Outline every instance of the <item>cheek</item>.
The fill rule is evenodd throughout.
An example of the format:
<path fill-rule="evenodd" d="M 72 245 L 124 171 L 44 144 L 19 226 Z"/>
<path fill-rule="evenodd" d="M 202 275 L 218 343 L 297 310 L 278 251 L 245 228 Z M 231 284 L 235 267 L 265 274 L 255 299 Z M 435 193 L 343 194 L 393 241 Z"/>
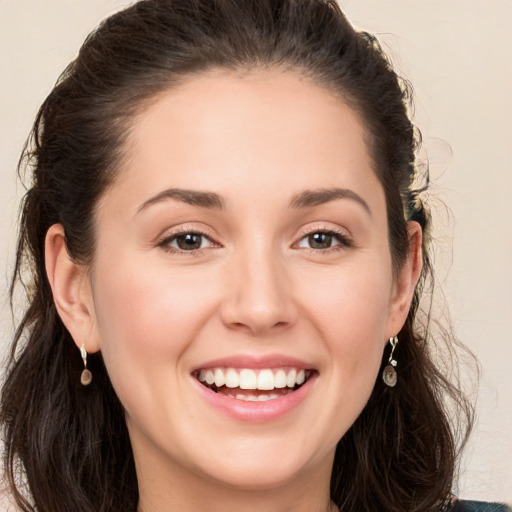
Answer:
<path fill-rule="evenodd" d="M 383 331 L 389 312 L 391 296 L 392 280 L 391 271 L 384 265 L 373 262 L 369 265 L 349 265 L 341 271 L 326 274 L 321 281 L 318 275 L 309 283 L 305 285 L 307 291 L 303 295 L 308 297 L 309 307 L 313 312 L 319 323 L 334 332 L 338 332 L 340 339 L 348 338 L 354 339 L 361 335 L 365 339 L 364 333 L 375 335 Z"/>
<path fill-rule="evenodd" d="M 350 265 L 337 273 L 333 273 L 322 280 L 317 274 L 315 282 L 306 283 L 308 301 L 308 305 L 304 308 L 321 334 L 333 359 L 333 365 L 341 380 L 350 380 L 354 383 L 361 381 L 362 386 L 367 386 L 369 381 L 373 383 L 380 364 L 383 348 L 386 342 L 386 328 L 390 305 L 392 278 L 391 267 L 384 262 L 372 261 L 370 265 Z"/>
<path fill-rule="evenodd" d="M 98 330 L 102 353 L 113 382 L 120 374 L 123 378 L 129 368 L 148 377 L 155 371 L 156 363 L 166 360 L 174 365 L 178 362 L 180 355 L 190 344 L 208 316 L 213 300 L 203 279 L 185 272 L 177 273 L 158 265 L 149 265 L 141 259 L 138 263 L 136 256 L 123 261 L 118 259 L 114 268 L 105 265 L 95 276 L 94 299 Z"/>

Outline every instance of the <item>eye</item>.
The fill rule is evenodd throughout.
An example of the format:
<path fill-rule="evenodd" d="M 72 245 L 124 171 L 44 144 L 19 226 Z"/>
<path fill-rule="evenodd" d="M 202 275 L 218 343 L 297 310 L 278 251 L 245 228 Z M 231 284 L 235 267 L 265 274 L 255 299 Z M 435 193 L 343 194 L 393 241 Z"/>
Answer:
<path fill-rule="evenodd" d="M 344 235 L 331 231 L 316 231 L 304 236 L 298 243 L 298 247 L 319 250 L 326 250 L 339 246 L 341 247 L 349 245 L 348 241 Z"/>
<path fill-rule="evenodd" d="M 172 252 L 192 252 L 216 246 L 216 244 L 206 235 L 202 233 L 189 231 L 191 232 L 183 232 L 174 234 L 163 239 L 158 245 Z"/>

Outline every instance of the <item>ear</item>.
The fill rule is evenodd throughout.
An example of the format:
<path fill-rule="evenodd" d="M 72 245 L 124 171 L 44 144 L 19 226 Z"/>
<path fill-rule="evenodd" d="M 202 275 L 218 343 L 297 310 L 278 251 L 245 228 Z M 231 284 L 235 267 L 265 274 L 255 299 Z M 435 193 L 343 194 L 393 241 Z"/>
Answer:
<path fill-rule="evenodd" d="M 54 223 L 48 230 L 45 241 L 45 258 L 46 272 L 53 295 L 54 302 L 59 315 L 79 349 L 83 344 L 88 352 L 92 353 L 100 350 L 99 341 L 95 325 L 93 296 L 88 275 L 84 266 L 77 264 L 70 256 L 67 250 L 63 225 Z"/>
<path fill-rule="evenodd" d="M 405 261 L 399 270 L 394 283 L 393 287 L 389 313 L 388 317 L 386 338 L 390 338 L 396 335 L 402 328 L 407 318 L 413 297 L 415 288 L 422 270 L 423 255 L 422 254 L 422 230 L 420 225 L 414 221 L 409 221 L 407 226 L 409 241 L 409 252 Z"/>

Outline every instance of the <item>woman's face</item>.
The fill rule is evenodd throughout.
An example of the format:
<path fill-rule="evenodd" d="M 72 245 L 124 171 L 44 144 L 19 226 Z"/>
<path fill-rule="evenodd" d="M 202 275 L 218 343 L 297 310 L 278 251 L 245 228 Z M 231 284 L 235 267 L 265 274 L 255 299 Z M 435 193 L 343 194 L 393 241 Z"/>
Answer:
<path fill-rule="evenodd" d="M 261 489 L 330 473 L 336 444 L 360 414 L 375 384 L 385 342 L 399 331 L 406 317 L 412 286 L 394 278 L 389 246 L 384 192 L 373 171 L 360 118 L 340 99 L 299 75 L 276 71 L 262 71 L 245 74 L 208 73 L 164 94 L 135 120 L 127 147 L 128 155 L 116 180 L 101 199 L 96 213 L 97 248 L 90 278 L 91 290 L 87 305 L 92 320 L 88 350 L 101 349 L 111 380 L 124 408 L 139 473 L 155 478 L 205 480 L 239 488 Z"/>

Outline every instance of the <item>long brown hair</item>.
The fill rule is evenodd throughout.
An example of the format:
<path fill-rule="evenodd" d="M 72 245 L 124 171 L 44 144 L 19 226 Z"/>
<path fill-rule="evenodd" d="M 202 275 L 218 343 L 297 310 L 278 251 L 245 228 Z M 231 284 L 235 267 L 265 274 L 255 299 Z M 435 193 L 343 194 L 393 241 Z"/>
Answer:
<path fill-rule="evenodd" d="M 130 121 L 160 92 L 193 75 L 212 69 L 278 68 L 295 70 L 340 95 L 363 119 L 375 171 L 385 191 L 391 252 L 395 269 L 400 268 L 408 252 L 407 220 L 417 220 L 427 234 L 430 216 L 420 197 L 429 184 L 426 173 L 418 189 L 415 156 L 420 136 L 407 115 L 411 89 L 397 76 L 373 36 L 353 29 L 334 0 L 143 0 L 105 20 L 86 40 L 75 60 L 69 65 L 41 107 L 20 163 L 31 171 L 29 189 L 23 201 L 21 223 L 11 295 L 19 282 L 26 286 L 28 306 L 15 335 L 2 395 L 0 417 L 5 443 L 5 470 L 16 502 L 22 511 L 55 512 L 135 512 L 138 499 L 137 476 L 122 407 L 114 392 L 100 354 L 90 355 L 89 366 L 95 377 L 90 388 L 80 386 L 81 359 L 75 345 L 56 312 L 45 271 L 44 238 L 53 223 L 63 224 L 69 254 L 79 263 L 90 264 L 95 250 L 94 207 L 118 170 Z M 417 318 L 421 295 L 432 274 L 426 242 L 423 273 L 395 355 L 400 360 L 400 378 L 395 388 L 388 388 L 378 379 L 365 410 L 337 446 L 331 482 L 331 498 L 345 512 L 365 510 L 423 512 L 437 510 L 451 491 L 457 456 L 457 436 L 464 440 L 473 411 L 461 391 L 448 381 L 434 361 L 428 313 Z M 460 422 L 453 428 L 446 410 L 448 404 Z M 383 354 L 383 367 L 390 353 Z"/>

